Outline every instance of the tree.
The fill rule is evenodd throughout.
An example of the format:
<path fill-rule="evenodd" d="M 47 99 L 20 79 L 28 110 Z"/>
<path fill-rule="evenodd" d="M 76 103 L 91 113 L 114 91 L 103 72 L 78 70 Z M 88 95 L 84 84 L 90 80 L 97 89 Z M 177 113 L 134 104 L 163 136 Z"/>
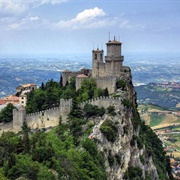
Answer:
<path fill-rule="evenodd" d="M 45 87 L 43 82 L 42 81 L 40 89 L 41 88 L 43 90 L 45 90 Z"/>
<path fill-rule="evenodd" d="M 60 82 L 59 83 L 61 89 L 63 86 L 63 78 L 61 73 L 60 78 Z"/>
<path fill-rule="evenodd" d="M 24 146 L 24 150 L 27 154 L 29 151 L 31 146 L 30 145 L 30 140 L 29 136 L 30 128 L 28 127 L 26 122 L 24 122 L 22 127 L 23 139 L 22 141 Z"/>
<path fill-rule="evenodd" d="M 81 88 L 77 90 L 78 95 L 77 100 L 80 102 L 90 99 L 94 98 L 95 96 L 98 97 L 98 95 L 96 83 L 94 79 L 92 78 L 86 78 L 86 80 L 85 78 L 81 84 Z"/>
<path fill-rule="evenodd" d="M 0 122 L 9 122 L 13 120 L 13 109 L 17 109 L 16 108 L 13 104 L 9 103 L 0 113 Z"/>
<path fill-rule="evenodd" d="M 104 96 L 108 96 L 107 97 L 109 96 L 109 92 L 107 88 L 107 86 L 104 91 Z"/>
<path fill-rule="evenodd" d="M 72 104 L 72 108 L 68 116 L 69 119 L 74 118 L 83 118 L 83 115 L 82 110 L 78 105 L 78 104 L 76 100 L 73 100 Z"/>

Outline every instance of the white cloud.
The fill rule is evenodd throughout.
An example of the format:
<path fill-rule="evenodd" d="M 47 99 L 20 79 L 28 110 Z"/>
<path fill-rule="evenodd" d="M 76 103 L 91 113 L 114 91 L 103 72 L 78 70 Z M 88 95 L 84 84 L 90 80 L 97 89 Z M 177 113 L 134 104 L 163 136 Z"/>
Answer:
<path fill-rule="evenodd" d="M 37 16 L 32 16 L 28 15 L 26 18 L 20 19 L 14 22 L 12 22 L 8 24 L 7 23 L 7 28 L 5 29 L 10 30 L 20 30 L 31 29 L 39 27 L 41 27 L 45 24 L 43 20 L 42 20 Z"/>
<path fill-rule="evenodd" d="M 69 1 L 67 0 L 0 0 L 0 29 L 8 30 L 12 29 L 15 30 L 31 28 L 34 28 L 34 24 L 36 28 L 37 26 L 37 21 L 39 21 L 39 26 L 45 23 L 38 18 L 40 17 L 29 15 L 31 11 L 33 8 L 37 8 L 42 5 L 47 4 L 53 5 L 58 4 Z M 30 25 L 31 23 L 32 27 L 30 27 L 29 23 Z M 33 24 L 32 22 L 33 20 Z"/>
<path fill-rule="evenodd" d="M 18 15 L 22 14 L 26 12 L 28 7 L 26 3 L 24 4 L 20 2 L 15 2 L 12 0 L 4 1 L 6 0 L 0 0 L 0 13 L 1 17 L 4 16 L 4 17 Z"/>
<path fill-rule="evenodd" d="M 133 29 L 137 30 L 138 29 L 143 28 L 143 25 L 138 24 L 134 24 L 130 22 L 125 18 L 124 19 L 124 14 L 120 14 L 119 17 L 111 17 L 106 14 L 103 10 L 97 7 L 96 7 L 92 9 L 87 9 L 77 14 L 76 17 L 66 21 L 61 21 L 57 23 L 54 23 L 54 28 L 63 29 L 67 28 L 68 29 L 72 30 L 77 29 L 95 29 L 105 27 L 111 27 L 113 26 L 117 28 L 126 29 Z"/>
<path fill-rule="evenodd" d="M 104 11 L 103 10 L 98 8 L 98 7 L 93 8 L 95 9 L 87 9 L 83 11 L 78 14 L 77 15 L 75 19 L 72 20 L 75 21 L 85 22 L 92 19 L 96 17 L 104 16 L 106 15 Z"/>
<path fill-rule="evenodd" d="M 30 20 L 34 21 L 39 20 L 39 17 L 35 16 L 34 17 L 30 17 Z"/>
<path fill-rule="evenodd" d="M 96 28 L 98 26 L 96 25 L 104 24 L 105 21 L 102 19 L 100 18 L 106 16 L 106 13 L 103 11 L 104 10 L 97 7 L 96 7 L 92 9 L 87 9 L 77 14 L 76 17 L 70 20 L 65 21 L 61 21 L 57 23 L 55 23 L 54 27 L 57 28 L 69 28 L 69 27 L 73 29 L 85 28 L 89 27 L 93 28 L 95 24 Z"/>
<path fill-rule="evenodd" d="M 20 14 L 26 13 L 32 8 L 37 8 L 37 7 L 45 4 L 49 4 L 54 5 L 66 2 L 69 0 L 0 0 L 0 15 L 3 16 L 7 16 L 22 15 Z"/>
<path fill-rule="evenodd" d="M 46 4 L 52 4 L 53 5 L 63 3 L 69 1 L 67 0 L 39 0 L 39 4 L 41 5 Z M 36 2 L 38 2 L 37 0 Z"/>

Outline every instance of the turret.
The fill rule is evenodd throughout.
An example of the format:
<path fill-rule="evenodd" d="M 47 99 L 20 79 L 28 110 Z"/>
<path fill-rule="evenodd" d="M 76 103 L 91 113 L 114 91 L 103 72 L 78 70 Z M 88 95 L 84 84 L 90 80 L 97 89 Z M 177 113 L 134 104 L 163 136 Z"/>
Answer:
<path fill-rule="evenodd" d="M 123 55 L 122 57 L 121 54 L 121 47 L 122 43 L 116 40 L 114 36 L 114 40 L 111 41 L 110 39 L 106 44 L 107 46 L 107 56 L 105 56 L 105 60 L 106 62 L 111 61 L 119 61 L 119 62 L 122 66 L 122 63 L 124 59 Z"/>
<path fill-rule="evenodd" d="M 61 72 L 62 74 L 62 80 L 63 82 L 62 83 L 64 87 L 68 81 L 69 82 L 70 75 L 72 72 L 66 69 Z"/>
<path fill-rule="evenodd" d="M 100 64 L 103 64 L 103 57 L 104 51 L 103 50 L 99 50 L 99 48 L 96 49 L 98 50 L 93 50 L 92 53 L 92 77 L 98 77 L 99 75 L 99 68 Z"/>
<path fill-rule="evenodd" d="M 23 124 L 24 120 L 25 122 L 26 115 L 25 108 L 22 106 L 19 110 L 15 109 L 13 109 L 13 127 L 15 131 L 17 131 L 21 130 L 21 128 Z"/>
<path fill-rule="evenodd" d="M 106 68 L 106 75 L 108 74 L 110 76 L 120 76 L 120 72 L 122 68 L 124 58 L 121 54 L 121 47 L 122 43 L 116 40 L 114 36 L 114 40 L 110 40 L 106 43 L 107 47 L 107 56 L 105 56 Z"/>

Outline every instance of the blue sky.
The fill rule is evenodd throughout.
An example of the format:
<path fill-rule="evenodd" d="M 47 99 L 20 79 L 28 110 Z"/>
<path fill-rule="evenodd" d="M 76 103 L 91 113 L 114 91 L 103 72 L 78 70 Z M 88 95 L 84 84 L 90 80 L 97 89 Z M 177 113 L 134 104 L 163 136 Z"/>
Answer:
<path fill-rule="evenodd" d="M 0 0 L 0 55 L 5 54 L 75 54 L 73 53 L 79 54 L 90 53 L 92 49 L 97 47 L 105 49 L 105 43 L 107 43 L 109 31 L 111 35 L 111 40 L 115 34 L 117 40 L 120 40 L 123 44 L 123 51 L 126 52 L 173 52 L 180 52 L 180 0 L 94 0 L 22 0 Z"/>

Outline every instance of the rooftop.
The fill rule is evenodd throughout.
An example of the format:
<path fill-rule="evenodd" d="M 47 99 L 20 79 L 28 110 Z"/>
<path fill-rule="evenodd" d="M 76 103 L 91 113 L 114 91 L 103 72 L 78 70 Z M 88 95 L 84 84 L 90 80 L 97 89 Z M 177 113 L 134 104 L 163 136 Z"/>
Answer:
<path fill-rule="evenodd" d="M 9 95 L 11 96 L 8 96 L 2 99 L 4 100 L 15 101 L 19 101 L 19 97 L 18 97 L 14 95 Z"/>
<path fill-rule="evenodd" d="M 110 44 L 117 44 L 121 45 L 122 43 L 121 42 L 116 40 L 114 36 L 114 40 L 110 40 L 106 43 L 107 45 Z"/>
<path fill-rule="evenodd" d="M 36 86 L 36 84 L 32 84 L 28 83 L 29 84 L 21 84 L 15 89 L 22 87 L 24 88 L 32 86 Z"/>

